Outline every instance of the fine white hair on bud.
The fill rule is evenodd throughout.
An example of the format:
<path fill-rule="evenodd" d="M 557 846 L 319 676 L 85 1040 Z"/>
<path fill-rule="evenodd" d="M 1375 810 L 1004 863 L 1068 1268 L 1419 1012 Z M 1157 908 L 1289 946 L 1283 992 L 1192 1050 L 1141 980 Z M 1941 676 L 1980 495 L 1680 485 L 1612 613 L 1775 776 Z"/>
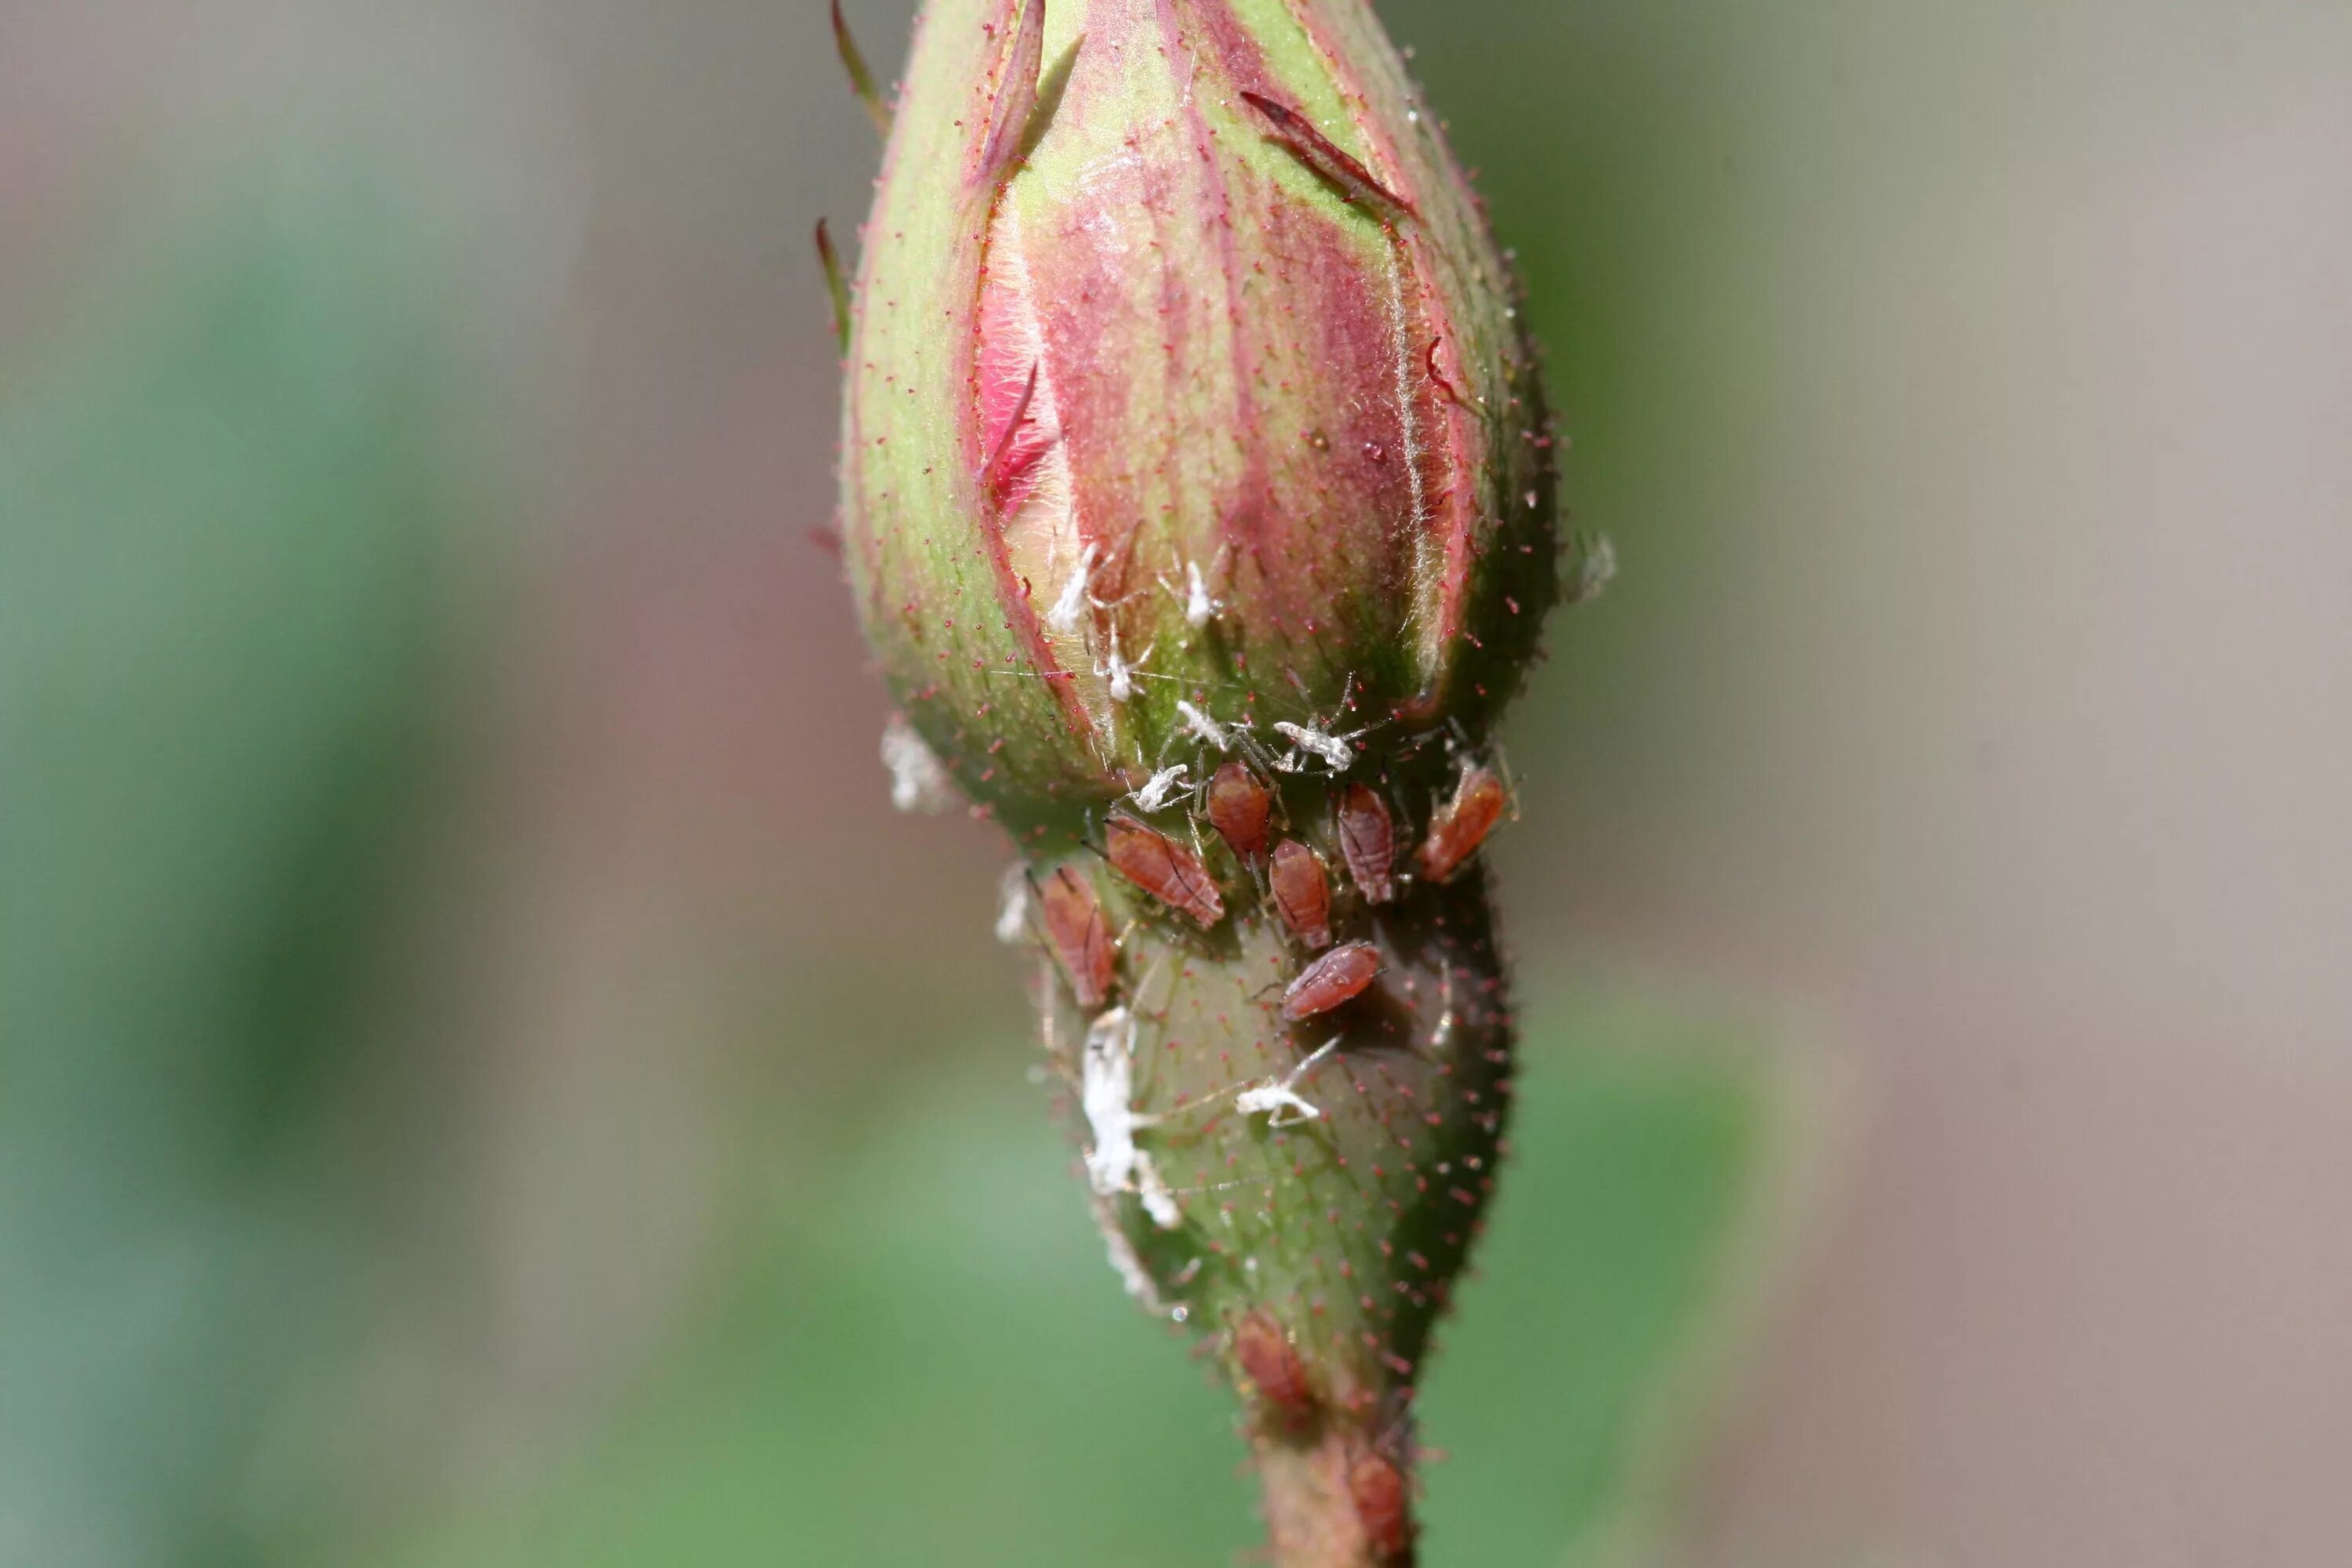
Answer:
<path fill-rule="evenodd" d="M 900 812 L 937 815 L 954 808 L 958 801 L 957 792 L 943 764 L 902 714 L 893 713 L 886 725 L 880 741 L 880 759 L 892 778 L 891 802 Z"/>

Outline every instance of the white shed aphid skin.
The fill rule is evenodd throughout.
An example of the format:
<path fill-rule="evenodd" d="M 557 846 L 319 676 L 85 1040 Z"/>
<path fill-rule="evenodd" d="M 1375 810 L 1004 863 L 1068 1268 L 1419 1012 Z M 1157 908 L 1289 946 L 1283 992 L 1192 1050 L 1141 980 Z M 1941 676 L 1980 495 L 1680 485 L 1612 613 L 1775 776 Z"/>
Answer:
<path fill-rule="evenodd" d="M 1298 1094 L 1297 1087 L 1341 1042 L 1343 1037 L 1334 1036 L 1279 1080 L 1270 1079 L 1243 1089 L 1236 1097 L 1235 1108 L 1245 1115 L 1266 1114 L 1269 1129 L 1283 1129 L 1323 1119 L 1322 1110 Z"/>
<path fill-rule="evenodd" d="M 1131 701 L 1137 694 L 1136 680 L 1144 678 L 1139 667 L 1150 658 L 1156 644 L 1147 647 L 1131 666 L 1121 657 L 1118 626 L 1111 626 L 1108 659 L 1095 665 L 1095 675 L 1108 681 L 1110 698 L 1115 703 L 1125 704 Z"/>
<path fill-rule="evenodd" d="M 1100 546 L 1089 542 L 1082 552 L 1077 564 L 1044 618 L 1047 626 L 1055 631 L 1066 634 L 1077 632 L 1091 601 L 1090 586 L 1093 571 L 1100 556 Z"/>
<path fill-rule="evenodd" d="M 1182 1321 L 1183 1308 L 1171 1306 L 1163 1299 L 1131 1242 L 1118 1222 L 1115 1211 L 1110 1209 L 1107 1200 L 1097 1198 L 1097 1226 L 1105 1241 L 1108 1261 L 1120 1278 L 1127 1293 L 1149 1311 Z"/>
<path fill-rule="evenodd" d="M 1231 751 L 1235 742 L 1234 731 L 1242 726 L 1222 724 L 1186 700 L 1180 700 L 1175 706 L 1188 733 L 1205 743 L 1213 746 L 1222 752 Z"/>
<path fill-rule="evenodd" d="M 1618 563 L 1614 545 L 1609 535 L 1604 532 L 1578 536 L 1579 557 L 1570 574 L 1564 598 L 1570 605 L 1582 605 L 1596 599 L 1608 588 L 1617 575 Z"/>
<path fill-rule="evenodd" d="M 1312 727 L 1278 720 L 1272 728 L 1292 742 L 1293 750 L 1275 764 L 1282 773 L 1304 772 L 1307 753 L 1322 762 L 1333 776 L 1347 772 L 1358 757 L 1352 742 L 1370 731 L 1370 727 L 1347 733 L 1330 733 Z"/>
<path fill-rule="evenodd" d="M 1197 629 L 1203 627 L 1223 608 L 1222 602 L 1213 598 L 1210 595 L 1197 563 L 1188 560 L 1186 563 L 1187 591 L 1185 601 L 1185 616 L 1188 626 Z"/>
<path fill-rule="evenodd" d="M 1135 1192 L 1153 1222 L 1165 1230 L 1181 1224 L 1181 1213 L 1173 1194 L 1133 1137 L 1137 1130 L 1152 1124 L 1156 1119 L 1139 1115 L 1132 1108 L 1132 1058 L 1137 1030 L 1134 1016 L 1126 1006 L 1108 1009 L 1090 1025 L 1082 1048 L 1081 1106 L 1096 1142 L 1085 1157 L 1090 1188 L 1105 1199 L 1121 1192 Z"/>
<path fill-rule="evenodd" d="M 936 815 L 953 809 L 958 799 L 953 782 L 941 763 L 902 714 L 893 713 L 886 724 L 880 742 L 879 758 L 892 777 L 891 802 L 901 812 Z"/>
<path fill-rule="evenodd" d="M 1188 797 L 1196 793 L 1199 786 L 1185 783 L 1190 765 L 1181 763 L 1154 773 L 1145 784 L 1127 796 L 1144 813 L 1152 814 L 1161 811 L 1177 799 Z"/>
<path fill-rule="evenodd" d="M 997 941 L 1007 945 L 1017 945 L 1028 933 L 1028 918 L 1030 904 L 1029 873 L 1024 862 L 1016 861 L 1008 866 L 1000 881 L 1000 910 L 993 930 Z"/>

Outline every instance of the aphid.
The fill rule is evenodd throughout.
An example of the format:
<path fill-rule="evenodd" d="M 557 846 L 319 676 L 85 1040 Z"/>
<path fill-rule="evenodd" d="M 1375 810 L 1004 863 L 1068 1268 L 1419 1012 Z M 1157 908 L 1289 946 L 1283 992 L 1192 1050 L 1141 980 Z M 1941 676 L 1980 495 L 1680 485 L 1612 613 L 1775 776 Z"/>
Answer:
<path fill-rule="evenodd" d="M 1167 905 L 1192 918 L 1204 930 L 1215 926 L 1224 912 L 1222 895 L 1196 852 L 1129 816 L 1112 815 L 1107 826 L 1107 858 L 1122 877 Z"/>
<path fill-rule="evenodd" d="M 1346 790 L 1337 809 L 1337 830 L 1343 858 L 1360 892 L 1370 904 L 1385 904 L 1394 899 L 1394 834 L 1391 816 L 1383 799 L 1368 786 L 1358 783 Z"/>
<path fill-rule="evenodd" d="M 1042 921 L 1056 955 L 1070 980 L 1079 1006 L 1089 1011 L 1100 1006 L 1108 996 L 1115 979 L 1116 951 L 1103 909 L 1091 883 L 1066 865 L 1055 871 L 1038 889 L 1036 900 Z"/>
<path fill-rule="evenodd" d="M 1192 794 L 1196 787 L 1184 783 L 1189 771 L 1187 764 L 1180 763 L 1154 773 L 1143 786 L 1128 795 L 1145 813 L 1158 813 L 1177 799 Z"/>
<path fill-rule="evenodd" d="M 1254 861 L 1265 851 L 1272 804 L 1271 793 L 1246 764 L 1234 760 L 1221 766 L 1210 780 L 1207 790 L 1207 810 L 1210 821 L 1234 854 L 1246 863 Z"/>
<path fill-rule="evenodd" d="M 1234 1327 L 1232 1341 L 1234 1357 L 1266 1412 L 1283 1425 L 1295 1427 L 1311 1420 L 1320 1402 L 1299 1351 L 1270 1314 L 1255 1310 L 1243 1317 Z"/>
<path fill-rule="evenodd" d="M 1337 947 L 1308 964 L 1285 991 L 1280 1012 L 1286 1022 L 1297 1023 L 1331 1011 L 1363 993 L 1382 969 L 1378 950 L 1369 942 L 1357 942 Z"/>
<path fill-rule="evenodd" d="M 1057 632 L 1073 633 L 1078 629 L 1090 600 L 1090 585 L 1092 574 L 1100 555 L 1099 545 L 1089 543 L 1084 547 L 1076 565 L 1045 617 L 1047 626 Z"/>
<path fill-rule="evenodd" d="M 943 764 L 902 714 L 893 713 L 886 724 L 880 744 L 880 759 L 892 776 L 891 802 L 900 812 L 938 814 L 953 808 L 957 799 L 954 785 Z"/>
<path fill-rule="evenodd" d="M 1485 765 L 1466 765 L 1452 801 L 1433 814 L 1427 837 L 1418 853 L 1421 874 L 1431 882 L 1444 882 L 1477 850 L 1507 809 L 1507 794 L 1499 777 Z"/>
<path fill-rule="evenodd" d="M 1139 1116 L 1132 1109 L 1132 1060 L 1137 1027 L 1132 1014 L 1123 1006 L 1103 1013 L 1089 1027 L 1082 1050 L 1081 1103 L 1095 1142 L 1085 1157 L 1089 1184 L 1096 1194 L 1106 1198 L 1129 1190 L 1138 1194 L 1147 1213 L 1160 1228 L 1172 1229 L 1181 1223 L 1181 1215 L 1173 1194 L 1133 1137 L 1138 1129 L 1150 1124 L 1151 1118 Z"/>
<path fill-rule="evenodd" d="M 1244 1089 L 1235 1099 L 1235 1108 L 1244 1115 L 1267 1114 L 1269 1129 L 1281 1129 L 1323 1119 L 1322 1110 L 1297 1093 L 1298 1085 L 1339 1047 L 1343 1037 L 1336 1036 L 1300 1062 L 1281 1080 L 1270 1079 Z"/>
<path fill-rule="evenodd" d="M 1272 99 L 1253 91 L 1243 91 L 1242 98 L 1272 125 L 1276 137 L 1301 162 L 1340 191 L 1349 201 L 1370 205 L 1382 205 L 1411 216 L 1414 211 L 1411 204 L 1381 185 L 1364 164 L 1329 141 L 1306 116 Z"/>
<path fill-rule="evenodd" d="M 1376 1558 L 1384 1560 L 1402 1557 L 1412 1547 L 1413 1536 L 1407 1484 L 1402 1472 L 1391 1459 L 1374 1451 L 1359 1456 L 1349 1467 L 1348 1480 L 1349 1495 L 1367 1542 Z"/>
<path fill-rule="evenodd" d="M 1304 844 L 1286 838 L 1274 851 L 1269 874 L 1272 898 L 1278 913 L 1292 931 L 1313 952 L 1328 946 L 1331 941 L 1329 926 L 1330 889 L 1320 858 Z"/>
<path fill-rule="evenodd" d="M 1323 763 L 1333 775 L 1348 771 L 1358 756 L 1352 742 L 1369 731 L 1363 730 L 1338 735 L 1286 721 L 1276 721 L 1273 728 L 1293 743 L 1294 751 L 1277 764 L 1284 772 L 1302 772 L 1305 764 L 1301 753 L 1309 753 Z"/>

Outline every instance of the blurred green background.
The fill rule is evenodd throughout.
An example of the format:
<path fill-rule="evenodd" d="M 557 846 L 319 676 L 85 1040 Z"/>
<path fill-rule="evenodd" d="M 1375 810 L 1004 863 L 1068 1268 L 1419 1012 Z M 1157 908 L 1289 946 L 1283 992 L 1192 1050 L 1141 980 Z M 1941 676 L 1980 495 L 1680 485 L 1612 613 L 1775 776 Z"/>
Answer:
<path fill-rule="evenodd" d="M 1034 1087 L 1015 967 L 988 938 L 1000 846 L 970 822 L 893 818 L 874 751 L 884 710 L 828 556 L 835 363 L 808 227 L 859 216 L 876 149 L 834 66 L 822 5 L 633 0 L 0 2 L 0 1567 L 1225 1563 L 1256 1538 L 1229 1409 L 1184 1344 L 1129 1309 Z M 1444 1564 L 2314 1563 L 2352 1543 L 2352 14 L 2263 0 L 1580 5 L 1384 3 L 1522 263 L 1570 433 L 1574 521 L 1616 539 L 1625 575 L 1598 605 L 1567 613 L 1510 736 L 1528 818 L 1496 850 L 1527 1000 L 1526 1083 L 1497 1218 L 1426 1391 L 1428 1561 Z M 908 3 L 846 6 L 877 67 L 901 56 Z"/>

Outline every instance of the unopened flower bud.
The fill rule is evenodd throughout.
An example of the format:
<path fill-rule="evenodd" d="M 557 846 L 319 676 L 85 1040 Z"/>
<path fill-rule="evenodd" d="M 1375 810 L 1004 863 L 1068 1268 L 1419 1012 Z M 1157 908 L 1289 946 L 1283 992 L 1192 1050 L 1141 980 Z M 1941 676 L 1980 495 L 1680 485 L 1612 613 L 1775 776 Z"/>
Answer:
<path fill-rule="evenodd" d="M 936 757 L 966 798 L 1002 819 L 1031 863 L 1006 921 L 1034 932 L 1045 1043 L 1065 1087 L 1091 1200 L 1130 1293 L 1208 1336 L 1247 1405 L 1281 1568 L 1389 1568 L 1411 1556 L 1413 1384 L 1493 1184 L 1508 1098 L 1512 1027 L 1480 853 L 1510 805 L 1489 731 L 1528 663 L 1557 591 L 1549 429 L 1510 281 L 1473 196 L 1364 0 L 931 0 L 895 114 L 855 302 L 843 449 L 845 555 L 868 635 L 911 730 L 893 755 Z"/>
<path fill-rule="evenodd" d="M 1243 5 L 1229 0 L 938 0 L 924 15 L 866 241 L 844 444 L 848 560 L 869 633 L 902 706 L 969 795 L 1015 827 L 1073 837 L 1197 726 L 1244 726 L 1302 765 L 1336 772 L 1348 763 L 1318 739 L 1375 724 L 1390 738 L 1450 722 L 1476 736 L 1514 687 L 1554 591 L 1549 438 L 1510 282 L 1467 186 L 1362 0 Z"/>

